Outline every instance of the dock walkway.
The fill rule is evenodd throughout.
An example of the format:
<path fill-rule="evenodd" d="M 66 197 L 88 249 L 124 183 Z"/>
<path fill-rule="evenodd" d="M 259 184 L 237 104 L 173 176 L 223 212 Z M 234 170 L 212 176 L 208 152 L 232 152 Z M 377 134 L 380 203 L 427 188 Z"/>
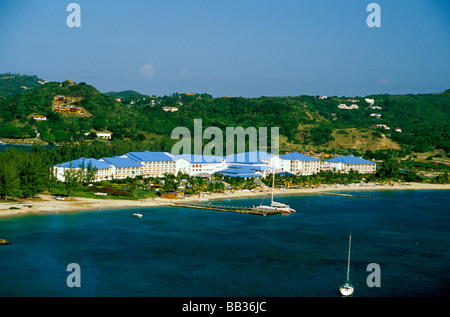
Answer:
<path fill-rule="evenodd" d="M 375 198 L 372 196 L 356 195 L 349 194 L 333 193 L 329 193 L 325 192 L 321 194 L 326 195 L 343 196 L 349 197 L 366 198 Z"/>
<path fill-rule="evenodd" d="M 270 215 L 281 214 L 281 211 L 277 210 L 265 211 L 256 210 L 252 207 L 234 206 L 228 206 L 208 204 L 193 203 L 173 202 L 172 203 L 173 206 L 188 208 L 208 210 L 212 210 L 228 212 L 232 212 L 248 214 L 259 215 L 265 216 Z"/>

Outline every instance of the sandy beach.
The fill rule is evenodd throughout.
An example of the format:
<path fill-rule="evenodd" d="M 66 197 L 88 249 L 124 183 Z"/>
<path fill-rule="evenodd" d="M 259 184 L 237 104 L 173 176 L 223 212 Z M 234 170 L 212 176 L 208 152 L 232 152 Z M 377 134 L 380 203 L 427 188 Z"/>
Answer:
<path fill-rule="evenodd" d="M 66 212 L 87 211 L 97 211 L 115 209 L 138 208 L 170 205 L 172 200 L 160 198 L 151 198 L 140 200 L 122 200 L 99 198 L 93 198 L 71 197 L 65 200 L 56 200 L 54 196 L 42 194 L 35 199 L 19 200 L 0 202 L 0 217 L 11 216 L 15 217 L 33 214 L 57 214 Z M 393 186 L 386 185 L 382 186 L 368 185 L 359 185 L 341 186 L 337 187 L 332 185 L 309 189 L 276 189 L 273 195 L 316 194 L 320 194 L 326 192 L 375 190 L 450 190 L 450 184 L 434 184 L 411 183 L 407 184 L 396 184 Z M 270 196 L 270 190 L 263 191 L 259 190 L 253 191 L 244 191 L 246 190 L 217 194 L 206 194 L 201 196 L 209 200 L 216 199 L 226 199 L 263 196 L 265 195 Z M 175 200 L 177 201 L 190 202 L 198 201 L 198 195 Z"/>

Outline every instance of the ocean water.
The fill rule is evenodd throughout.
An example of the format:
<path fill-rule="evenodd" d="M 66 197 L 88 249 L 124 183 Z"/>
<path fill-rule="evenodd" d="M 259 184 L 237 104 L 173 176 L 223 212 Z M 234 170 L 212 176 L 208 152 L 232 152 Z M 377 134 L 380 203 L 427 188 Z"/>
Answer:
<path fill-rule="evenodd" d="M 373 199 L 337 196 L 315 195 L 279 196 L 277 200 L 291 205 L 298 212 L 290 215 L 261 216 L 171 207 L 153 207 L 140 210 L 144 217 L 139 219 L 132 216 L 133 210 L 117 210 L 56 214 L 0 219 L 0 237 L 11 241 L 10 245 L 0 246 L 0 296 L 73 296 L 224 297 L 336 297 L 340 284 L 345 283 L 349 233 L 352 232 L 351 282 L 355 288 L 354 297 L 429 297 L 450 295 L 450 191 L 403 190 L 399 191 L 367 191 L 358 194 L 373 196 Z M 377 263 L 381 267 L 380 287 L 368 287 L 366 280 L 370 272 L 366 271 L 369 263 Z M 79 263 L 81 287 L 68 287 L 66 281 L 70 273 L 66 267 L 71 263 Z M 253 199 L 235 199 L 219 202 L 234 205 L 256 205 L 261 203 L 261 198 Z"/>
<path fill-rule="evenodd" d="M 7 150 L 7 149 L 12 148 L 18 150 L 31 151 L 33 147 L 32 145 L 28 144 L 21 145 L 19 144 L 12 144 L 4 143 L 0 142 L 0 152 Z M 57 146 L 55 145 L 40 145 L 40 147 L 51 149 Z"/>

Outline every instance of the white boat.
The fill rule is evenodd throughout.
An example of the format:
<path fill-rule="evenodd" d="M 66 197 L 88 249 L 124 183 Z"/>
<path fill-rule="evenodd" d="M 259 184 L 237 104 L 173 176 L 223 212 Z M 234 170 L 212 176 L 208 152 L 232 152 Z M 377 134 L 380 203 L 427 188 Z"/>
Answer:
<path fill-rule="evenodd" d="M 133 216 L 137 218 L 141 218 L 144 216 L 140 213 L 133 213 Z"/>
<path fill-rule="evenodd" d="M 271 207 L 277 209 L 275 210 L 279 210 L 284 214 L 296 213 L 295 212 L 295 210 L 288 205 L 283 203 L 277 202 L 276 202 L 272 200 L 271 205 Z"/>
<path fill-rule="evenodd" d="M 288 205 L 279 202 L 275 202 L 273 199 L 274 188 L 275 178 L 275 168 L 274 170 L 273 177 L 273 181 L 271 195 L 271 202 L 270 206 L 260 204 L 262 205 L 255 207 L 254 206 L 254 210 L 263 212 L 274 211 L 281 211 L 282 214 L 286 214 L 295 213 L 295 210 Z"/>
<path fill-rule="evenodd" d="M 354 287 L 350 284 L 349 280 L 350 264 L 350 260 L 351 242 L 351 235 L 350 233 L 349 240 L 349 247 L 348 260 L 347 275 L 347 279 L 345 284 L 340 286 L 340 293 L 344 296 L 348 296 L 352 295 L 354 291 Z"/>

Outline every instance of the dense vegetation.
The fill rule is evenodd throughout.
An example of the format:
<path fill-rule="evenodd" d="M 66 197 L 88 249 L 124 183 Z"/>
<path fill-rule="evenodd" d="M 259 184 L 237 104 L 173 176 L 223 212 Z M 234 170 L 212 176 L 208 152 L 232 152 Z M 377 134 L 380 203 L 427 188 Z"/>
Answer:
<path fill-rule="evenodd" d="M 52 150 L 36 147 L 30 152 L 7 151 L 0 154 L 0 197 L 30 197 L 46 189 L 54 189 L 56 184 L 49 171 L 52 165 L 82 157 L 98 158 L 123 154 L 129 151 L 170 151 L 176 141 L 170 138 L 171 131 L 178 126 L 188 127 L 193 134 L 194 118 L 202 119 L 203 129 L 212 126 L 218 127 L 225 132 L 225 127 L 280 127 L 280 152 L 288 145 L 300 145 L 310 150 L 321 150 L 328 153 L 351 154 L 389 162 L 398 157 L 410 157 L 401 164 L 405 169 L 414 173 L 408 176 L 413 180 L 418 170 L 413 159 L 415 153 L 434 151 L 441 157 L 448 157 L 450 145 L 450 90 L 436 94 L 408 95 L 380 95 L 366 96 L 375 99 L 374 105 L 382 108 L 373 109 L 362 98 L 305 96 L 287 97 L 264 97 L 256 98 L 228 97 L 214 98 L 208 94 L 175 94 L 161 97 L 143 95 L 134 91 L 114 92 L 103 94 L 93 87 L 83 82 L 76 84 L 70 81 L 39 83 L 36 76 L 0 74 L 0 140 L 10 141 L 28 139 L 34 142 L 61 145 Z M 61 114 L 54 111 L 54 96 L 63 95 L 67 97 L 66 103 L 85 109 L 85 114 Z M 401 146 L 397 149 L 377 147 L 368 150 L 358 146 L 367 142 L 385 138 Z M 348 136 L 356 146 L 347 148 L 334 145 L 337 138 Z M 99 140 L 94 131 L 112 131 L 112 140 Z M 342 103 L 359 105 L 359 109 L 340 109 L 336 106 Z M 448 182 L 448 173 L 442 170 L 437 182 Z M 369 128 L 377 124 L 387 124 L 391 130 Z M 33 115 L 42 115 L 48 118 L 44 121 L 34 121 Z M 177 107 L 177 112 L 164 112 L 164 106 Z M 418 169 L 440 169 L 435 166 L 426 165 Z M 373 112 L 381 113 L 381 118 L 369 116 Z M 394 131 L 395 126 L 402 128 L 402 133 Z M 388 177 L 407 177 L 403 174 Z M 205 145 L 211 140 L 204 140 Z"/>
<path fill-rule="evenodd" d="M 45 82 L 36 76 L 21 75 L 19 74 L 3 73 L 5 74 L 0 74 L 0 99 L 13 96 L 19 93 L 25 92 L 28 90 L 36 88 L 40 85 L 39 81 Z"/>
<path fill-rule="evenodd" d="M 175 94 L 161 97 L 143 95 L 134 91 L 114 92 L 103 94 L 93 87 L 85 83 L 73 85 L 67 81 L 62 83 L 50 82 L 0 101 L 0 138 L 20 139 L 35 138 L 39 133 L 42 140 L 51 144 L 73 143 L 96 138 L 91 132 L 107 130 L 113 133 L 113 140 L 128 140 L 142 142 L 147 149 L 156 150 L 169 150 L 176 141 L 169 138 L 174 127 L 183 126 L 193 131 L 193 119 L 198 118 L 203 119 L 203 128 L 213 126 L 218 127 L 225 131 L 225 127 L 279 127 L 283 140 L 280 144 L 282 151 L 285 144 L 296 144 L 312 150 L 323 150 L 333 153 L 344 148 L 332 146 L 336 135 L 346 135 L 351 128 L 357 128 L 356 141 L 366 138 L 379 139 L 385 136 L 401 145 L 400 153 L 406 155 L 412 152 L 426 152 L 438 148 L 448 153 L 450 145 L 450 91 L 438 94 L 414 95 L 378 95 L 368 96 L 375 100 L 374 106 L 382 107 L 373 111 L 363 98 L 329 97 L 323 100 L 317 96 L 244 98 L 240 97 L 228 97 L 214 98 L 207 94 Z M 82 116 L 58 114 L 52 110 L 53 96 L 64 95 L 70 97 L 71 104 L 84 108 L 88 113 Z M 336 108 L 339 103 L 357 104 L 359 109 L 346 110 Z M 355 148 L 347 148 L 348 153 L 364 155 L 366 150 Z M 37 122 L 30 116 L 38 114 L 46 116 L 49 120 Z M 178 107 L 178 112 L 163 112 L 163 106 Z M 387 124 L 391 130 L 369 128 L 377 124 Z M 381 118 L 369 116 L 375 112 L 381 113 Z M 402 134 L 395 131 L 396 126 L 402 128 Z M 375 148 L 368 151 L 376 151 L 383 148 Z M 210 140 L 204 140 L 205 145 Z"/>
<path fill-rule="evenodd" d="M 180 185 L 184 185 L 184 194 L 198 194 L 204 192 L 220 192 L 225 190 L 222 182 L 209 182 L 203 179 L 181 174 L 176 176 L 168 175 L 162 178 L 144 178 L 140 176 L 134 179 L 106 181 L 90 186 L 89 173 L 80 176 L 75 172 L 65 177 L 71 180 L 65 183 L 61 183 L 52 176 L 52 166 L 60 162 L 72 160 L 81 157 L 103 157 L 126 152 L 134 145 L 121 141 L 114 141 L 115 146 L 108 146 L 104 144 L 94 147 L 85 144 L 79 145 L 65 145 L 51 149 L 35 146 L 30 150 L 23 150 L 9 149 L 0 153 L 0 199 L 33 197 L 42 192 L 47 192 L 57 195 L 73 195 L 89 197 L 95 197 L 93 192 L 106 192 L 111 197 L 138 199 L 155 196 L 158 191 L 177 191 Z M 450 166 L 416 162 L 412 160 L 399 161 L 388 159 L 382 162 L 376 174 L 359 174 L 353 171 L 347 174 L 324 172 L 309 176 L 300 176 L 288 174 L 276 176 L 276 187 L 307 186 L 319 186 L 323 184 L 349 184 L 363 181 L 385 183 L 393 181 L 416 182 L 426 182 L 446 184 L 450 183 L 449 171 Z M 255 189 L 257 186 L 254 180 L 248 180 L 237 178 L 224 177 L 219 174 L 215 176 L 215 181 L 224 181 L 229 184 L 231 189 Z M 266 185 L 271 185 L 271 177 L 261 179 Z M 432 176 L 424 176 L 423 171 L 431 173 Z"/>

